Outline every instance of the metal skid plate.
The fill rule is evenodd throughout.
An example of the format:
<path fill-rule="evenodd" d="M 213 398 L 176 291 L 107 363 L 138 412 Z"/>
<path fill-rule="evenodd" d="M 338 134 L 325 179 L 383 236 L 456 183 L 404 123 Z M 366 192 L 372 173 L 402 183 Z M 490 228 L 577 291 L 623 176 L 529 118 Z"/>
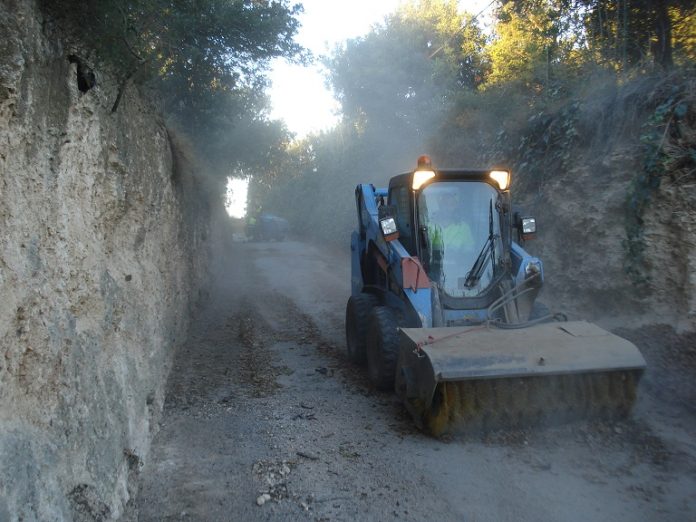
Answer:
<path fill-rule="evenodd" d="M 579 321 L 546 324 L 520 329 L 504 329 L 481 327 L 413 329 L 401 329 L 401 352 L 411 352 L 420 345 L 421 357 L 427 357 L 436 382 L 473 379 L 549 375 L 641 369 L 645 368 L 645 360 L 635 345 L 588 322 Z"/>

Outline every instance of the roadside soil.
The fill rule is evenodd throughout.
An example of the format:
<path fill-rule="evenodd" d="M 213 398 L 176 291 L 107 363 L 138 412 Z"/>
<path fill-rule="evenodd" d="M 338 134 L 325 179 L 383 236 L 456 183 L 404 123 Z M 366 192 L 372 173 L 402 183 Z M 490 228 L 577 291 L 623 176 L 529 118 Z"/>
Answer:
<path fill-rule="evenodd" d="M 639 400 L 631 419 L 618 423 L 578 423 L 558 428 L 500 432 L 477 438 L 432 439 L 420 433 L 392 394 L 373 391 L 363 370 L 350 364 L 345 356 L 344 309 L 349 293 L 349 252 L 331 252 L 296 241 L 265 243 L 229 243 L 216 261 L 219 270 L 210 301 L 197 317 L 189 340 L 175 358 L 160 428 L 148 464 L 142 469 L 135 511 L 140 521 L 201 520 L 209 521 L 330 520 L 620 521 L 696 520 L 696 334 L 677 334 L 668 326 L 653 325 L 615 331 L 637 344 L 650 364 L 639 389 Z"/>

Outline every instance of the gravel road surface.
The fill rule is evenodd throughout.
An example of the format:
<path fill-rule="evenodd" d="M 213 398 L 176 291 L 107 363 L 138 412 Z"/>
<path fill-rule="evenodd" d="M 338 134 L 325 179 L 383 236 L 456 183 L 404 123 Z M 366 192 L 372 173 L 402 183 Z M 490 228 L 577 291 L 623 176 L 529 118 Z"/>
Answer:
<path fill-rule="evenodd" d="M 349 292 L 349 255 L 294 241 L 263 243 L 229 243 L 217 260 L 218 274 L 210 300 L 197 317 L 189 340 L 177 355 L 169 382 L 165 410 L 149 461 L 142 471 L 137 510 L 140 521 L 186 520 L 219 521 L 311 520 L 592 521 L 696 520 L 696 335 L 677 334 L 664 325 L 617 331 L 639 345 L 651 366 L 639 388 L 639 401 L 632 419 L 619 423 L 582 423 L 558 428 L 495 433 L 484 438 L 433 439 L 419 433 L 392 394 L 373 391 L 362 370 L 351 365 L 344 354 L 344 311 Z"/>

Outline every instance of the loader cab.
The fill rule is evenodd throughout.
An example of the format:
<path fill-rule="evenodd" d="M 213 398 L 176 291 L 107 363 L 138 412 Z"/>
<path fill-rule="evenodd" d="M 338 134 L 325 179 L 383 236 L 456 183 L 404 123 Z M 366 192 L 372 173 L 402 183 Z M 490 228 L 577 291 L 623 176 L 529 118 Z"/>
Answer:
<path fill-rule="evenodd" d="M 489 305 L 500 294 L 494 289 L 508 271 L 510 250 L 509 174 L 505 171 L 459 170 L 437 170 L 424 181 L 416 182 L 413 172 L 394 177 L 390 182 L 388 203 L 395 209 L 401 243 L 410 255 L 418 257 L 431 281 L 437 286 L 442 304 L 449 309 L 480 309 Z M 491 176 L 493 172 L 506 175 L 504 182 Z"/>

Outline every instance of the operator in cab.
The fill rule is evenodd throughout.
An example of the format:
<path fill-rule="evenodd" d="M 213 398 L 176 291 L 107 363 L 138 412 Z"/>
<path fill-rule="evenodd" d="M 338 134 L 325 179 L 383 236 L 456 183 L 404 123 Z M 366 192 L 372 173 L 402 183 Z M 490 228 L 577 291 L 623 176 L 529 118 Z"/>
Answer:
<path fill-rule="evenodd" d="M 421 215 L 427 219 L 427 230 L 430 243 L 430 276 L 432 280 L 443 283 L 443 263 L 460 259 L 468 251 L 474 249 L 474 240 L 470 224 L 466 220 L 469 216 L 465 209 L 465 204 L 460 191 L 455 190 L 447 184 L 429 186 L 427 198 L 421 198 Z"/>
<path fill-rule="evenodd" d="M 463 212 L 463 204 L 459 194 L 450 190 L 444 190 L 441 194 L 437 195 L 437 210 L 433 212 L 432 220 L 429 224 L 429 234 L 434 248 L 444 249 L 445 244 L 450 248 L 455 249 L 474 248 L 473 237 L 470 225 L 462 219 L 467 215 Z"/>
<path fill-rule="evenodd" d="M 426 259 L 428 276 L 450 297 L 474 297 L 486 289 L 493 276 L 493 266 L 501 250 L 499 235 L 490 232 L 497 229 L 498 212 L 492 212 L 498 195 L 489 184 L 477 182 L 443 181 L 429 184 L 418 194 L 418 205 L 419 221 L 427 232 L 428 245 Z M 469 277 L 484 245 L 493 241 L 493 256 L 485 256 L 481 272 L 474 278 Z"/>

